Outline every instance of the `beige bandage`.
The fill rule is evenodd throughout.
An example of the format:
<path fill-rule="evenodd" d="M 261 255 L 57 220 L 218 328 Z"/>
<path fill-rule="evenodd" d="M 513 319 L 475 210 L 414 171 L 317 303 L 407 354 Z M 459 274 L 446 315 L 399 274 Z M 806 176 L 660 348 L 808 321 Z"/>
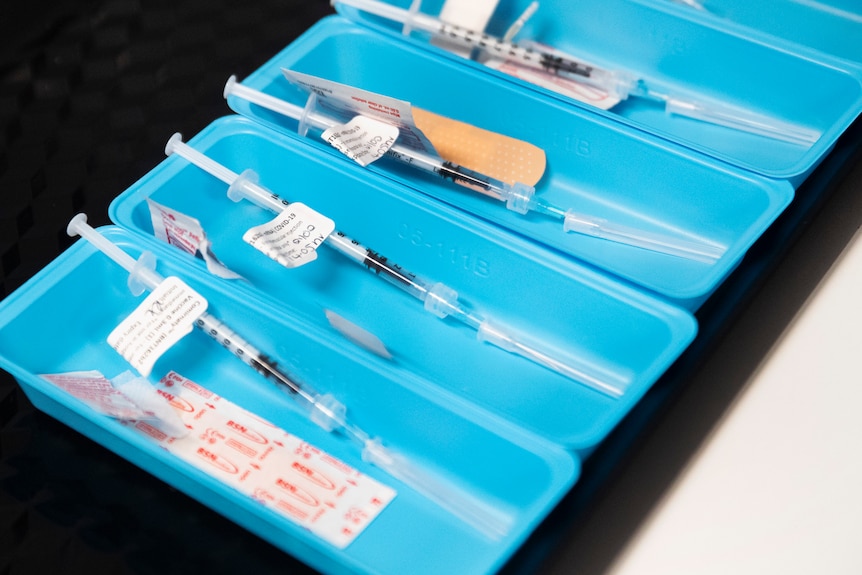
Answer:
<path fill-rule="evenodd" d="M 445 117 L 414 107 L 412 111 L 416 126 L 426 135 L 443 159 L 510 184 L 519 183 L 534 186 L 542 178 L 546 164 L 546 158 L 543 150 L 529 143 L 476 127 L 472 125 Z"/>

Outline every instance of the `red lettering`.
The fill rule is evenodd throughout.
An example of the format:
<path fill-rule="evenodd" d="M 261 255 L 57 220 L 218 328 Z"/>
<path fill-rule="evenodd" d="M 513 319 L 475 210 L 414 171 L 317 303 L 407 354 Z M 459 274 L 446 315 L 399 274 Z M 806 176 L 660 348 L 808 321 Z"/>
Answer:
<path fill-rule="evenodd" d="M 368 519 L 367 513 L 360 509 L 353 507 L 344 515 L 344 519 L 356 525 L 360 525 Z"/>
<path fill-rule="evenodd" d="M 227 426 L 241 433 L 247 433 L 247 428 L 243 425 L 232 420 L 227 421 Z"/>
<path fill-rule="evenodd" d="M 239 472 L 239 470 L 233 463 L 222 457 L 202 447 L 199 447 L 196 453 L 214 466 L 230 474 L 235 474 Z"/>
<path fill-rule="evenodd" d="M 340 461 L 329 455 L 324 455 L 320 460 L 326 463 L 348 475 L 354 474 L 356 472 L 352 468 Z"/>
<path fill-rule="evenodd" d="M 308 517 L 308 513 L 302 510 L 283 500 L 278 500 L 277 507 L 300 519 L 305 519 Z"/>
<path fill-rule="evenodd" d="M 135 427 L 148 435 L 159 441 L 165 440 L 168 436 L 160 430 L 145 422 L 137 422 Z"/>
<path fill-rule="evenodd" d="M 262 461 L 267 458 L 267 456 L 275 449 L 271 446 L 269 446 L 260 456 L 257 460 Z"/>
<path fill-rule="evenodd" d="M 207 399 L 211 398 L 214 394 L 205 388 L 187 379 L 183 382 L 182 386 L 186 388 Z"/>
<path fill-rule="evenodd" d="M 213 453 L 202 447 L 201 447 L 197 449 L 197 453 L 203 457 L 208 459 L 214 462 L 217 458 L 217 456 Z"/>
<path fill-rule="evenodd" d="M 239 442 L 234 439 L 228 439 L 225 443 L 225 445 L 249 457 L 254 457 L 257 453 L 257 451 Z"/>
<path fill-rule="evenodd" d="M 306 504 L 313 507 L 317 507 L 320 503 L 318 499 L 308 492 L 301 488 L 281 478 L 276 480 L 276 485 L 293 497 Z"/>

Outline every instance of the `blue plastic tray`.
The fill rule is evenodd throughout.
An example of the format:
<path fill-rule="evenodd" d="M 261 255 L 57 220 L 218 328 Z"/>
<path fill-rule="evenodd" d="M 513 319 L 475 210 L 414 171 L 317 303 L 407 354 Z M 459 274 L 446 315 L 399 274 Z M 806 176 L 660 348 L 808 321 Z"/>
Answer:
<path fill-rule="evenodd" d="M 308 422 L 285 392 L 278 390 L 198 330 L 182 340 L 155 364 L 154 378 L 172 369 L 397 490 L 395 499 L 347 548 L 340 550 L 174 456 L 117 421 L 95 411 L 36 374 L 97 369 L 112 378 L 129 367 L 105 341 L 107 335 L 145 296 L 134 297 L 126 287 L 127 273 L 85 242 L 80 241 L 0 304 L 0 367 L 14 375 L 35 406 L 298 558 L 327 573 L 365 573 L 401 575 L 408 564 L 410 573 L 494 573 L 578 477 L 577 457 L 525 431 L 487 417 L 447 393 L 441 393 L 426 383 L 370 360 L 327 332 L 285 312 L 277 313 L 257 301 L 238 298 L 231 286 L 215 281 L 176 256 L 174 249 L 115 228 L 104 228 L 106 235 L 136 258 L 142 246 L 157 255 L 159 273 L 179 276 L 209 301 L 209 311 L 235 327 L 245 326 L 247 337 L 262 349 L 272 350 L 302 379 L 322 390 L 324 386 L 348 405 L 355 422 L 416 461 L 425 462 L 486 500 L 501 502 L 516 512 L 516 524 L 508 536 L 498 541 L 488 539 L 377 469 L 362 462 L 354 446 Z M 446 551 L 428 554 L 429 546 Z"/>
<path fill-rule="evenodd" d="M 673 0 L 640 0 L 653 5 L 675 11 L 678 17 L 698 19 L 718 28 L 729 30 L 779 46 L 789 45 L 802 52 L 808 50 L 860 65 L 862 61 L 862 6 L 857 0 L 788 0 L 779 4 L 767 2 L 753 2 L 745 0 L 704 0 L 704 11 L 692 10 L 684 6 L 674 5 Z"/>
<path fill-rule="evenodd" d="M 722 282 L 751 245 L 793 199 L 792 185 L 744 171 L 556 100 L 550 100 L 451 59 L 440 58 L 427 51 L 334 16 L 321 21 L 242 83 L 273 96 L 303 104 L 305 95 L 283 79 L 282 68 L 288 68 L 406 100 L 425 109 L 533 143 L 546 151 L 549 166 L 535 193 L 553 203 L 635 228 L 670 234 L 685 234 L 728 246 L 720 260 L 711 264 L 656 253 L 564 231 L 560 222 L 535 215 L 523 216 L 506 209 L 503 204 L 439 179 L 382 159 L 363 171 L 383 173 L 418 190 L 638 284 L 693 310 Z M 235 110 L 295 138 L 296 122 L 232 96 L 228 102 Z M 337 155 L 331 164 L 354 164 L 316 136 L 301 139 L 301 144 Z M 362 58 L 345 61 L 345 54 L 363 54 Z M 403 187 L 405 197 L 416 197 Z"/>
<path fill-rule="evenodd" d="M 111 219 L 125 229 L 152 235 L 147 197 L 200 220 L 220 260 L 249 281 L 231 285 L 237 296 L 265 300 L 275 315 L 282 310 L 302 317 L 318 331 L 334 333 L 323 312 L 330 309 L 379 337 L 395 358 L 391 362 L 367 354 L 399 377 L 473 405 L 494 417 L 542 436 L 570 449 L 587 450 L 595 446 L 690 343 L 697 326 L 689 313 L 452 208 L 421 195 L 405 196 L 399 185 L 376 174 L 364 172 L 294 138 L 268 130 L 242 117 L 228 117 L 215 122 L 189 143 L 237 173 L 250 167 L 259 174 L 261 183 L 290 201 L 300 201 L 333 219 L 340 230 L 416 274 L 453 287 L 465 301 L 492 318 L 602 365 L 631 376 L 631 384 L 620 399 L 606 396 L 526 360 L 477 341 L 474 332 L 448 320 L 441 320 L 422 309 L 422 304 L 333 250 L 321 249 L 317 260 L 297 269 L 284 268 L 240 239 L 246 230 L 275 216 L 247 202 L 235 203 L 226 197 L 227 186 L 179 157 L 170 157 L 121 195 L 110 206 Z M 178 253 L 188 265 L 203 266 L 203 261 Z"/>
<path fill-rule="evenodd" d="M 751 38 L 746 29 L 728 29 L 714 25 L 715 19 L 693 17 L 670 1 L 588 0 L 573 2 L 545 0 L 515 40 L 532 39 L 605 67 L 622 69 L 659 81 L 678 92 L 703 95 L 822 131 L 820 139 L 811 146 L 790 144 L 666 115 L 661 107 L 629 99 L 608 113 L 576 104 L 595 113 L 662 136 L 750 170 L 776 178 L 787 179 L 798 185 L 835 143 L 836 139 L 862 110 L 862 71 L 856 64 L 785 42 L 770 44 L 762 38 Z M 439 58 L 457 61 L 461 65 L 483 72 L 498 82 L 511 83 L 572 106 L 573 101 L 434 47 L 418 36 L 406 42 L 399 25 L 343 7 L 338 10 L 378 32 L 387 31 L 391 40 L 418 46 Z M 528 0 L 505 0 L 500 3 L 486 31 L 500 37 L 529 4 Z M 834 28 L 835 20 L 817 19 L 805 20 L 801 14 L 799 26 L 811 25 L 817 35 L 836 37 L 847 27 Z M 770 22 L 786 21 L 781 14 L 788 8 L 793 9 L 794 1 L 780 4 L 770 3 L 749 10 L 769 11 Z M 388 57 L 368 56 L 384 72 L 399 52 L 393 48 Z M 421 12 L 437 16 L 443 0 L 423 1 Z M 858 55 L 858 34 L 837 41 Z M 410 4 L 409 0 L 386 2 L 406 9 Z M 457 93 L 458 84 L 446 86 Z"/>

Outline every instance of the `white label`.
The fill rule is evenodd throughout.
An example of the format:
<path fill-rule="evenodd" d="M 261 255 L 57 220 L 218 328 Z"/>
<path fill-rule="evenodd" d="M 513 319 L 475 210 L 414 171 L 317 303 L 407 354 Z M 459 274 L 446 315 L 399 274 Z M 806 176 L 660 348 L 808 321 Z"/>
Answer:
<path fill-rule="evenodd" d="M 465 29 L 480 32 L 484 31 L 498 3 L 498 0 L 446 0 L 437 18 L 445 23 L 455 25 Z M 464 57 L 470 57 L 471 49 L 457 43 L 447 43 L 445 36 L 433 36 L 432 43 Z"/>
<path fill-rule="evenodd" d="M 470 30 L 479 31 L 484 31 L 491 17 L 500 0 L 446 0 L 439 14 L 439 19 L 447 23 L 453 24 Z"/>
<path fill-rule="evenodd" d="M 240 276 L 226 267 L 215 255 L 211 247 L 211 242 L 207 239 L 204 229 L 198 220 L 147 198 L 155 237 L 188 253 L 193 255 L 200 252 L 207 266 L 208 271 L 214 275 L 227 279 L 238 279 Z"/>
<path fill-rule="evenodd" d="M 391 148 L 400 133 L 396 126 L 368 117 L 359 115 L 346 124 L 334 126 L 323 132 L 322 136 L 324 140 L 342 153 L 364 167 L 382 157 Z"/>
<path fill-rule="evenodd" d="M 345 548 L 371 523 L 396 495 L 394 490 L 361 473 L 316 447 L 260 418 L 178 374 L 171 372 L 162 379 L 156 390 L 168 399 L 180 415 L 190 432 L 182 439 L 170 437 L 144 422 L 128 423 L 137 431 L 150 437 L 169 452 L 339 548 Z"/>
<path fill-rule="evenodd" d="M 409 102 L 404 101 L 313 76 L 285 69 L 282 69 L 284 75 L 289 82 L 309 93 L 316 93 L 319 106 L 329 109 L 330 113 L 345 121 L 356 115 L 372 117 L 397 127 L 399 132 L 399 144 L 413 150 L 434 156 L 438 155 L 433 145 L 415 124 L 412 114 L 412 108 Z"/>
<path fill-rule="evenodd" d="M 316 250 L 334 230 L 334 221 L 300 203 L 292 203 L 275 218 L 269 222 L 249 229 L 243 236 L 243 240 L 285 267 L 296 268 L 317 258 Z"/>
<path fill-rule="evenodd" d="M 178 341 L 192 330 L 194 321 L 205 312 L 208 304 L 204 298 L 176 277 L 168 277 L 119 325 L 109 335 L 106 341 L 142 375 L 147 376 L 160 356 Z"/>

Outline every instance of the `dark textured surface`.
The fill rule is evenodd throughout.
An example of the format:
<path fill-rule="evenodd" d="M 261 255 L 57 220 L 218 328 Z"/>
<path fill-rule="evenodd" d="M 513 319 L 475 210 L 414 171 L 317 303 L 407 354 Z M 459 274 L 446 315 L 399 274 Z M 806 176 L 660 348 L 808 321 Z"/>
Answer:
<path fill-rule="evenodd" d="M 0 191 L 3 201 L 0 222 L 0 297 L 8 294 L 71 242 L 62 232 L 71 214 L 86 208 L 94 225 L 107 223 L 106 206 L 118 194 L 162 159 L 165 140 L 176 130 L 192 135 L 216 118 L 230 112 L 220 93 L 229 74 L 243 77 L 253 71 L 331 9 L 326 2 L 269 1 L 265 2 L 188 1 L 128 0 L 78 2 L 41 0 L 29 3 L 5 2 L 0 10 L 0 28 L 5 46 L 2 52 L 0 96 Z"/>
<path fill-rule="evenodd" d="M 220 93 L 229 74 L 248 75 L 331 9 L 326 1 L 265 0 L 256 2 L 135 0 L 35 0 L 0 3 L 0 236 L 0 299 L 13 291 L 72 243 L 63 230 L 70 217 L 80 211 L 88 212 L 92 225 L 108 224 L 107 207 L 112 199 L 163 159 L 164 142 L 176 130 L 192 136 L 216 118 L 230 112 Z M 88 574 L 303 573 L 311 572 L 293 559 L 33 408 L 10 376 L 0 371 L 0 575 Z"/>

